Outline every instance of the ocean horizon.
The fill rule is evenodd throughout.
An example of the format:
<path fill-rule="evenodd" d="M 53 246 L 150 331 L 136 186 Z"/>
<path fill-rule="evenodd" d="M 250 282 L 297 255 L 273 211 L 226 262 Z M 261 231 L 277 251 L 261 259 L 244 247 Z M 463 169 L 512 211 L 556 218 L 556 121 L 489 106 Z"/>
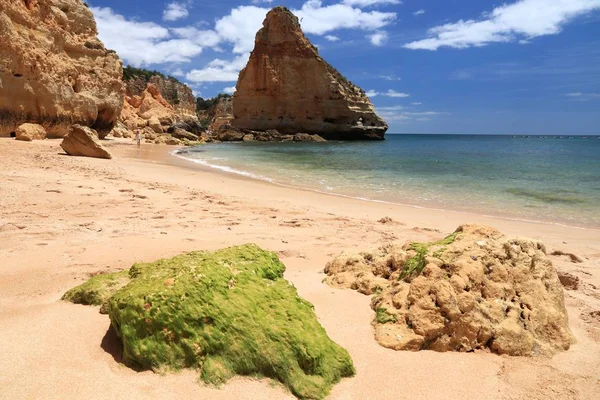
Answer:
<path fill-rule="evenodd" d="M 420 207 L 464 211 L 507 218 L 595 228 L 600 228 L 600 141 L 597 136 L 553 135 L 414 134 L 389 134 L 385 141 L 365 142 L 293 143 L 267 143 L 261 142 L 209 144 L 185 150 L 176 155 L 190 161 L 224 171 L 283 185 L 366 200 L 402 204 Z"/>

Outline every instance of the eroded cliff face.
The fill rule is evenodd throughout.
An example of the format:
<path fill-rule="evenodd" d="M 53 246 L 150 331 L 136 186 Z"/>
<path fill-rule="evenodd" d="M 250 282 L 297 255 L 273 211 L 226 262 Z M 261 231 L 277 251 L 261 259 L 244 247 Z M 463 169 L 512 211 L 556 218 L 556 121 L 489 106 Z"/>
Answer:
<path fill-rule="evenodd" d="M 113 51 L 107 50 L 97 38 L 97 29 L 92 12 L 79 0 L 2 0 L 0 4 L 0 136 L 10 136 L 21 123 L 38 123 L 46 129 L 49 137 L 63 137 L 68 133 L 71 125 L 76 124 L 92 127 L 103 137 L 113 128 L 121 111 L 123 101 L 122 64 L 119 58 Z"/>
<path fill-rule="evenodd" d="M 173 107 L 177 114 L 195 116 L 196 114 L 196 100 L 190 87 L 182 83 L 172 79 L 163 77 L 158 75 L 154 75 L 149 80 L 142 77 L 135 77 L 131 79 L 125 80 L 126 90 L 127 97 L 141 96 L 146 89 L 149 83 L 158 89 L 162 97 Z"/>
<path fill-rule="evenodd" d="M 373 106 L 363 90 L 350 82 L 318 55 L 318 51 L 303 34 L 296 16 L 284 7 L 276 7 L 269 12 L 255 39 L 255 47 L 245 68 L 240 73 L 233 101 L 234 118 L 231 124 L 240 129 L 261 131 L 275 129 L 283 133 L 296 133 L 301 132 L 321 135 L 327 139 L 383 139 L 388 125 L 376 114 Z"/>

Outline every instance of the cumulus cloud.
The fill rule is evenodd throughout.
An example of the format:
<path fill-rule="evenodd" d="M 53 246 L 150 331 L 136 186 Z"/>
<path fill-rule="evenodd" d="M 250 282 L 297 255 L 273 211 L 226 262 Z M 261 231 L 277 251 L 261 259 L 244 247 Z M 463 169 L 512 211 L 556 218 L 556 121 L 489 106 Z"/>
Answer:
<path fill-rule="evenodd" d="M 220 44 L 222 40 L 220 35 L 216 32 L 212 30 L 201 30 L 197 28 L 193 27 L 183 27 L 181 28 L 171 28 L 170 31 L 179 37 L 192 41 L 204 47 L 214 47 Z"/>
<path fill-rule="evenodd" d="M 382 31 L 378 31 L 373 34 L 369 35 L 369 39 L 371 43 L 375 46 L 382 46 L 386 43 L 388 38 L 388 34 L 386 32 Z"/>
<path fill-rule="evenodd" d="M 239 71 L 247 64 L 249 54 L 243 54 L 230 61 L 216 59 L 210 62 L 205 68 L 199 69 L 194 69 L 186 74 L 186 80 L 193 82 L 232 82 L 237 81 Z"/>
<path fill-rule="evenodd" d="M 187 8 L 187 4 L 177 2 L 173 2 L 168 4 L 166 9 L 163 12 L 163 17 L 162 15 L 163 20 L 168 21 L 174 21 L 189 17 L 189 12 Z"/>
<path fill-rule="evenodd" d="M 325 39 L 329 41 L 339 41 L 340 39 L 339 37 L 332 35 L 328 35 L 324 36 Z"/>
<path fill-rule="evenodd" d="M 339 29 L 359 29 L 369 31 L 376 31 L 394 22 L 396 18 L 396 13 L 373 11 L 367 12 L 346 4 L 335 4 L 323 6 L 321 0 L 309 0 L 298 10 L 293 10 L 293 13 L 301 19 L 301 24 L 305 33 L 320 35 Z"/>
<path fill-rule="evenodd" d="M 429 38 L 405 44 L 404 47 L 410 49 L 436 50 L 441 47 L 463 48 L 483 46 L 493 43 L 526 40 L 545 35 L 558 34 L 564 25 L 570 22 L 577 17 L 595 10 L 600 9 L 600 0 L 520 0 L 510 4 L 505 4 L 495 8 L 491 12 L 485 13 L 479 20 L 461 20 L 432 28 L 428 30 Z"/>
<path fill-rule="evenodd" d="M 232 87 L 226 87 L 221 91 L 227 94 L 233 95 L 232 94 L 236 92 L 236 87 L 234 86 Z"/>
<path fill-rule="evenodd" d="M 108 48 L 114 49 L 120 57 L 132 65 L 137 66 L 169 62 L 189 62 L 192 58 L 202 53 L 202 46 L 188 39 L 173 37 L 168 29 L 152 22 L 139 22 L 127 19 L 123 16 L 114 12 L 109 8 L 100 8 L 92 7 L 91 9 L 94 14 L 98 28 L 100 38 Z M 123 40 L 124 32 L 128 37 Z"/>
<path fill-rule="evenodd" d="M 424 9 L 420 9 L 414 12 L 413 13 L 414 16 L 418 16 L 424 14 L 426 11 Z"/>

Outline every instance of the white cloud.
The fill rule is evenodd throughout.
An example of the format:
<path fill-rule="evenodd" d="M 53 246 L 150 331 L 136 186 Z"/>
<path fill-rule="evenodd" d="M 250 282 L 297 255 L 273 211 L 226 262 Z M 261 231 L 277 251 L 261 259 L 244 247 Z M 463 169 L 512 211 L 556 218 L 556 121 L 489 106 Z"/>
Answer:
<path fill-rule="evenodd" d="M 249 54 L 244 54 L 235 58 L 231 61 L 227 61 L 219 59 L 216 59 L 210 62 L 205 68 L 199 69 L 194 69 L 186 75 L 186 80 L 193 82 L 233 82 L 237 81 L 239 72 L 246 64 L 248 60 Z"/>
<path fill-rule="evenodd" d="M 414 16 L 418 16 L 424 14 L 426 11 L 424 9 L 420 9 L 414 12 L 413 13 Z"/>
<path fill-rule="evenodd" d="M 343 0 L 342 3 L 348 5 L 352 6 L 365 7 L 376 5 L 391 4 L 400 4 L 403 2 L 400 0 Z"/>
<path fill-rule="evenodd" d="M 391 97 L 396 98 L 405 98 L 410 97 L 410 94 L 400 92 L 396 92 L 395 90 L 390 89 L 386 92 L 378 92 L 374 90 L 370 90 L 366 93 L 368 97 L 383 96 Z"/>
<path fill-rule="evenodd" d="M 411 105 L 418 106 L 418 105 L 422 105 L 424 103 L 420 102 L 412 102 Z"/>
<path fill-rule="evenodd" d="M 173 2 L 168 4 L 166 9 L 163 12 L 163 17 L 162 15 L 163 20 L 168 21 L 174 21 L 189 17 L 189 12 L 187 8 L 187 4 L 177 2 Z"/>
<path fill-rule="evenodd" d="M 236 87 L 234 86 L 232 87 L 227 87 L 222 90 L 224 93 L 232 95 L 236 90 Z"/>
<path fill-rule="evenodd" d="M 324 36 L 325 39 L 329 41 L 339 41 L 340 39 L 339 37 L 332 35 L 328 35 Z"/>
<path fill-rule="evenodd" d="M 183 27 L 181 28 L 172 28 L 169 30 L 178 36 L 178 37 L 190 40 L 204 47 L 214 47 L 218 45 L 223 39 L 214 31 L 210 30 L 201 30 L 194 27 Z"/>
<path fill-rule="evenodd" d="M 391 89 L 382 95 L 396 98 L 403 98 L 410 97 L 410 94 L 405 93 L 397 92 Z"/>
<path fill-rule="evenodd" d="M 307 0 L 300 10 L 292 10 L 292 12 L 302 20 L 301 24 L 305 33 L 320 35 L 339 29 L 359 29 L 369 31 L 376 31 L 394 22 L 396 18 L 396 13 L 374 11 L 366 12 L 346 4 L 337 4 L 322 6 L 322 1 L 318 0 Z"/>
<path fill-rule="evenodd" d="M 376 46 L 380 46 L 384 45 L 387 41 L 388 37 L 387 33 L 383 31 L 378 31 L 373 34 L 368 36 L 371 43 Z"/>
<path fill-rule="evenodd" d="M 573 92 L 571 93 L 567 93 L 566 95 L 570 100 L 583 102 L 598 99 L 600 99 L 600 93 L 589 93 L 577 92 Z"/>
<path fill-rule="evenodd" d="M 559 34 L 563 26 L 575 18 L 600 8 L 600 0 L 520 0 L 510 4 L 505 4 L 494 9 L 488 13 L 484 13 L 480 20 L 461 20 L 432 28 L 428 30 L 429 38 L 405 44 L 404 48 L 415 49 L 436 50 L 440 47 L 465 48 L 483 46 L 497 42 L 510 42 L 522 39 L 529 39 L 545 35 Z"/>
<path fill-rule="evenodd" d="M 116 13 L 109 8 L 100 8 L 92 7 L 91 9 L 94 14 L 98 28 L 100 38 L 108 48 L 114 49 L 123 60 L 132 65 L 137 66 L 170 62 L 188 62 L 202 52 L 202 46 L 187 39 L 173 38 L 168 29 L 152 22 L 139 22 L 128 20 L 121 15 Z M 122 39 L 126 33 L 126 40 Z"/>
<path fill-rule="evenodd" d="M 269 4 L 273 2 L 273 0 L 252 0 L 252 4 L 269 3 Z"/>

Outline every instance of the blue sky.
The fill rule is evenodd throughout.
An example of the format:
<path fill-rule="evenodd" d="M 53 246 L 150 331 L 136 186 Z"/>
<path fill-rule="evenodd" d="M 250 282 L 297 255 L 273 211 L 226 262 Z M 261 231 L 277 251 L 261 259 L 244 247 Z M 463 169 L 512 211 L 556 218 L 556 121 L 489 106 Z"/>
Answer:
<path fill-rule="evenodd" d="M 239 71 L 245 64 L 267 10 L 276 5 L 286 6 L 302 18 L 302 28 L 323 57 L 349 79 L 367 91 L 379 113 L 390 125 L 390 133 L 600 134 L 600 0 L 509 0 L 502 2 L 483 0 L 229 0 L 214 1 L 194 0 L 93 0 L 88 2 L 96 17 L 100 37 L 108 47 L 116 50 L 126 64 L 164 71 L 189 84 L 197 94 L 206 97 L 233 90 Z"/>

